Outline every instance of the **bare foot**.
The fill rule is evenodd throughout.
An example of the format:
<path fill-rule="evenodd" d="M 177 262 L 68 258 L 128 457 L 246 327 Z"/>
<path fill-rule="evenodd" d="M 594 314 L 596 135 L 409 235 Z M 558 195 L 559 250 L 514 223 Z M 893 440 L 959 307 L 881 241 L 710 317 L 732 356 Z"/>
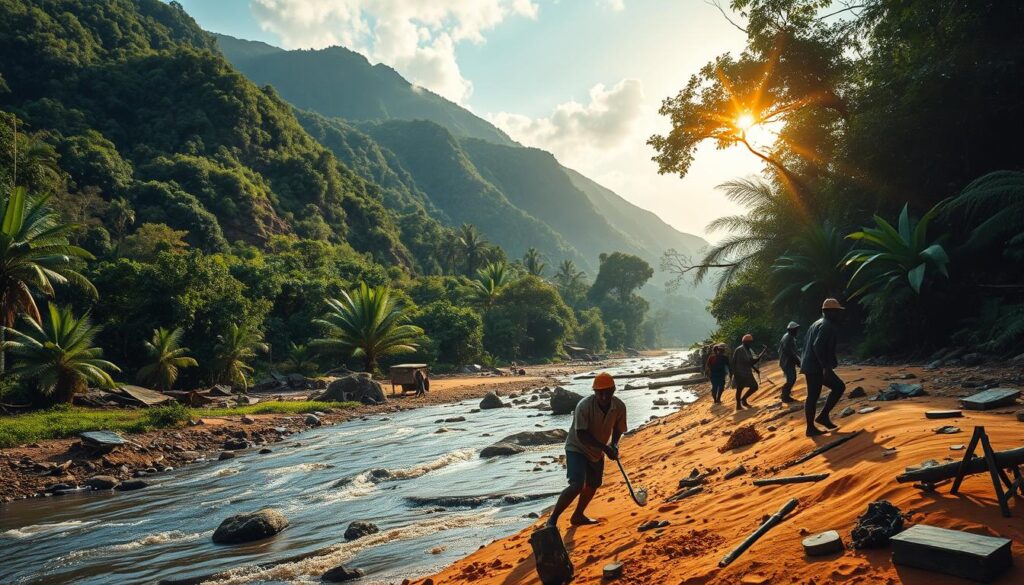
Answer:
<path fill-rule="evenodd" d="M 589 518 L 585 516 L 573 516 L 570 520 L 570 524 L 574 526 L 592 525 L 598 523 L 598 521 L 594 519 Z"/>
<path fill-rule="evenodd" d="M 811 437 L 821 436 L 825 434 L 825 432 L 821 430 L 816 427 L 812 426 L 813 427 L 808 428 L 806 432 L 806 436 Z"/>
<path fill-rule="evenodd" d="M 829 430 L 834 430 L 838 428 L 838 425 L 834 424 L 829 418 L 822 418 L 820 417 L 815 419 L 816 422 L 824 427 Z"/>

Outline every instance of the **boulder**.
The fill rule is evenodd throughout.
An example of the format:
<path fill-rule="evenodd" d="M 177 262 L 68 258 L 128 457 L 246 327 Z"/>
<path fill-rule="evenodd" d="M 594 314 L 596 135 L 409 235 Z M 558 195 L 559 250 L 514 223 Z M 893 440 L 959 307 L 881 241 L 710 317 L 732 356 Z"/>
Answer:
<path fill-rule="evenodd" d="M 365 575 L 364 571 L 358 568 L 350 569 L 342 565 L 340 565 L 329 570 L 322 575 L 321 580 L 325 582 L 336 583 L 344 582 L 361 578 Z"/>
<path fill-rule="evenodd" d="M 567 431 L 560 429 L 553 429 L 545 431 L 525 431 L 508 436 L 483 449 L 480 454 L 480 458 L 488 458 L 512 455 L 524 452 L 527 447 L 563 443 L 567 436 Z"/>
<path fill-rule="evenodd" d="M 286 517 L 280 511 L 270 508 L 265 508 L 255 512 L 237 514 L 224 520 L 215 531 L 212 537 L 213 543 L 224 544 L 233 544 L 250 542 L 267 538 L 275 535 L 287 527 L 289 523 Z"/>
<path fill-rule="evenodd" d="M 339 378 L 330 383 L 324 391 L 312 397 L 312 400 L 341 402 L 350 401 L 361 402 L 365 404 L 379 404 L 388 401 L 380 384 L 372 379 L 370 375 L 365 373 L 358 373 Z"/>
<path fill-rule="evenodd" d="M 131 479 L 120 483 L 116 488 L 120 491 L 132 491 L 148 487 L 149 484 L 145 481 L 141 479 Z"/>
<path fill-rule="evenodd" d="M 305 415 L 304 421 L 306 425 L 313 426 L 321 426 L 322 422 L 319 417 L 314 414 L 309 413 Z"/>
<path fill-rule="evenodd" d="M 497 442 L 482 449 L 480 453 L 480 458 L 490 458 L 502 456 L 514 455 L 526 451 L 525 447 L 513 443 Z"/>
<path fill-rule="evenodd" d="M 241 438 L 234 437 L 226 439 L 223 444 L 222 448 L 229 451 L 242 450 L 246 449 L 250 447 L 250 443 L 246 440 Z"/>
<path fill-rule="evenodd" d="M 90 487 L 95 490 L 108 490 L 116 488 L 120 483 L 120 481 L 114 477 L 105 475 L 98 475 L 88 479 L 84 483 L 84 485 Z"/>
<path fill-rule="evenodd" d="M 581 395 L 567 390 L 561 387 L 556 387 L 553 392 L 550 399 L 550 404 L 553 414 L 558 415 L 573 413 L 577 405 L 583 398 Z"/>
<path fill-rule="evenodd" d="M 220 461 L 231 459 L 235 458 L 235 453 L 234 453 L 230 451 L 224 451 L 219 454 L 218 459 Z"/>
<path fill-rule="evenodd" d="M 495 392 L 492 391 L 487 393 L 480 403 L 479 407 L 483 410 L 502 408 L 506 405 Z"/>
<path fill-rule="evenodd" d="M 348 541 L 355 540 L 364 536 L 377 533 L 379 532 L 379 528 L 375 524 L 365 521 L 361 521 L 357 520 L 350 523 L 344 534 L 344 538 Z"/>

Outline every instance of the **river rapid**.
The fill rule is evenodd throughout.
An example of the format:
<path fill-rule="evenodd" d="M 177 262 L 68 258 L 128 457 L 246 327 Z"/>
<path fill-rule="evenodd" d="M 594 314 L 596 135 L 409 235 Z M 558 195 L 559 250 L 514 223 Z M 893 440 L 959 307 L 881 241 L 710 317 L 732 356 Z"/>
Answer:
<path fill-rule="evenodd" d="M 143 490 L 116 494 L 107 492 L 31 499 L 0 506 L 0 584 L 135 584 L 229 572 L 219 583 L 318 583 L 320 574 L 341 563 L 366 570 L 365 584 L 390 584 L 430 573 L 470 553 L 485 544 L 519 530 L 534 521 L 526 515 L 549 507 L 565 484 L 564 468 L 553 459 L 565 452 L 560 444 L 487 460 L 479 458 L 479 450 L 503 437 L 523 430 L 568 429 L 571 415 L 555 416 L 526 406 L 470 413 L 478 400 L 412 410 L 315 429 L 273 445 L 273 454 L 246 453 L 232 460 L 203 462 L 146 479 L 154 484 Z M 244 546 L 213 545 L 210 535 L 224 517 L 265 507 L 279 508 L 290 520 L 290 527 L 273 538 Z M 691 404 L 697 396 L 686 388 L 622 390 L 624 384 L 641 385 L 645 379 L 620 380 L 618 396 L 627 404 L 630 429 L 686 406 L 654 407 L 657 397 Z M 613 374 L 678 367 L 686 354 L 680 351 L 665 357 L 628 359 L 609 369 Z M 345 543 L 344 530 L 352 520 L 371 520 L 381 532 Z M 437 505 L 433 498 L 509 494 L 526 498 L 467 500 L 464 505 Z M 562 380 L 562 387 L 587 395 L 590 380 Z M 310 558 L 260 570 L 256 565 L 315 552 Z M 464 422 L 438 423 L 439 418 L 466 417 Z"/>

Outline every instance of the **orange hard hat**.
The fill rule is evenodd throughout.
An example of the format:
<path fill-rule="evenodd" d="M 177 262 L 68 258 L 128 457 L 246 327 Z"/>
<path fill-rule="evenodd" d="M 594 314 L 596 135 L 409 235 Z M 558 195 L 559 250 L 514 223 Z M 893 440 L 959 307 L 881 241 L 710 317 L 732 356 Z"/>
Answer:
<path fill-rule="evenodd" d="M 595 378 L 592 387 L 592 389 L 596 391 L 603 390 L 615 390 L 615 382 L 612 376 L 605 372 L 600 372 Z"/>
<path fill-rule="evenodd" d="M 753 338 L 752 334 L 747 333 L 749 334 L 745 334 L 742 338 L 742 342 L 753 342 Z"/>

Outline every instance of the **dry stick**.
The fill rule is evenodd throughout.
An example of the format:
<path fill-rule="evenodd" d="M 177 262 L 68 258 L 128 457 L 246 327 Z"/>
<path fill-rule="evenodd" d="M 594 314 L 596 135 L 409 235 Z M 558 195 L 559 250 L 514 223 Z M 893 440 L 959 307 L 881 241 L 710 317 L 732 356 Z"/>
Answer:
<path fill-rule="evenodd" d="M 753 485 L 758 486 L 777 485 L 814 482 L 820 481 L 829 477 L 830 473 L 823 473 L 819 474 L 807 475 L 799 476 L 779 477 L 760 479 L 753 480 Z"/>
<path fill-rule="evenodd" d="M 858 431 L 821 446 L 798 458 L 783 465 L 783 469 L 794 466 L 807 461 L 847 442 L 859 435 L 860 431 L 859 429 Z"/>
<path fill-rule="evenodd" d="M 697 486 L 691 488 L 678 491 L 677 493 L 667 499 L 666 503 L 676 502 L 691 496 L 703 492 L 703 486 Z"/>
<path fill-rule="evenodd" d="M 790 513 L 796 508 L 799 502 L 795 497 L 788 501 L 780 510 L 766 520 L 758 529 L 731 551 L 725 555 L 719 563 L 719 567 L 724 567 L 730 564 L 772 528 L 777 525 Z"/>

